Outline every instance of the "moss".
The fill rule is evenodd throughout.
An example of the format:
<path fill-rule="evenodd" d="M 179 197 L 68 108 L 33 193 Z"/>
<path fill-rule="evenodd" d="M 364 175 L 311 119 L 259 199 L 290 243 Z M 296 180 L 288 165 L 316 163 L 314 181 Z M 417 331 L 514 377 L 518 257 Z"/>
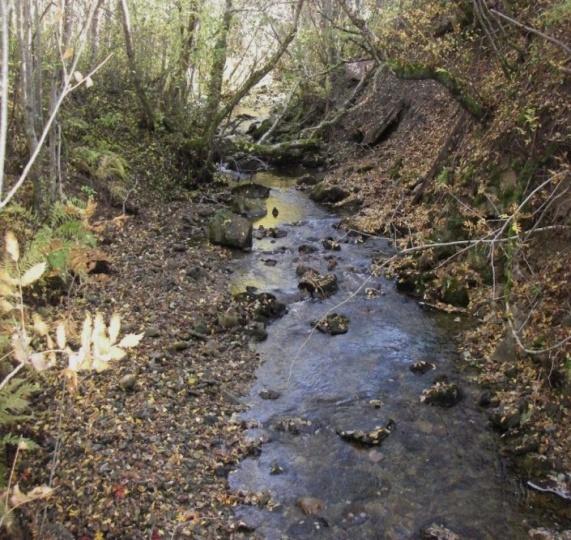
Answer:
<path fill-rule="evenodd" d="M 476 97 L 471 94 L 466 84 L 458 78 L 445 69 L 416 63 L 408 63 L 392 60 L 386 63 L 397 77 L 402 79 L 419 80 L 428 79 L 436 81 L 446 88 L 450 93 L 471 115 L 480 120 L 486 116 L 486 110 Z"/>

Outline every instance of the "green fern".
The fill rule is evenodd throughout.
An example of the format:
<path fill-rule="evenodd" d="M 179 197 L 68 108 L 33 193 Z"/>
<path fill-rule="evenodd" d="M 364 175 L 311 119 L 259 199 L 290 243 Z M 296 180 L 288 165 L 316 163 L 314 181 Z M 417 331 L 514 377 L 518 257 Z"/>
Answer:
<path fill-rule="evenodd" d="M 101 181 L 108 181 L 115 180 L 126 181 L 128 176 L 127 172 L 128 166 L 126 160 L 119 154 L 108 149 L 102 148 L 92 148 L 84 146 L 74 149 L 74 162 L 78 168 Z"/>
<path fill-rule="evenodd" d="M 29 407 L 29 398 L 39 389 L 38 385 L 29 382 L 24 379 L 18 378 L 12 378 L 0 391 L 0 428 L 11 425 L 15 423 L 28 418 L 28 416 L 21 414 Z"/>
<path fill-rule="evenodd" d="M 85 223 L 77 217 L 80 210 L 85 209 L 85 202 L 74 200 L 63 203 L 56 203 L 52 209 L 47 224 L 40 228 L 34 235 L 21 259 L 20 266 L 23 271 L 40 262 L 47 261 L 49 270 L 55 271 L 62 279 L 66 279 L 70 270 L 70 257 L 73 250 L 94 248 L 97 244 L 97 239 L 87 228 Z"/>

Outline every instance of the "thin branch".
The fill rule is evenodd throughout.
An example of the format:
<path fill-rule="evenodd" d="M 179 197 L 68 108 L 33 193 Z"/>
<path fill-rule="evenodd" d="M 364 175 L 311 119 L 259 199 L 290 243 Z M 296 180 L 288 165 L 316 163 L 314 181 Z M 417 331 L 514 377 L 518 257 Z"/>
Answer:
<path fill-rule="evenodd" d="M 490 9 L 490 12 L 502 19 L 516 26 L 529 32 L 539 36 L 548 41 L 556 45 L 566 52 L 571 57 L 571 48 L 561 41 L 551 36 L 533 28 L 526 25 L 512 18 L 505 14 L 500 12 L 495 9 Z"/>

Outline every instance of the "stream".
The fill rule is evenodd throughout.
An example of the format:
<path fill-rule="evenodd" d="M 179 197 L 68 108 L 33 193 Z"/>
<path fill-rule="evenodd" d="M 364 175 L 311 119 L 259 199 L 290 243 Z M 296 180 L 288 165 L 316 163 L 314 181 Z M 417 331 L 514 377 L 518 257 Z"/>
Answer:
<path fill-rule="evenodd" d="M 385 240 L 360 238 L 337 228 L 340 217 L 314 203 L 295 187 L 295 178 L 262 171 L 253 180 L 272 188 L 267 204 L 268 215 L 253 224 L 286 230 L 287 237 L 255 239 L 253 251 L 236 259 L 232 289 L 235 293 L 255 286 L 259 292 L 270 292 L 289 306 L 286 315 L 268 326 L 269 338 L 255 347 L 262 358 L 241 419 L 253 426 L 247 435 L 265 439 L 260 456 L 247 459 L 228 477 L 232 490 L 250 493 L 268 492 L 275 507 L 241 506 L 236 511 L 238 518 L 254 530 L 258 538 L 395 539 L 417 538 L 420 530 L 433 523 L 446 526 L 464 539 L 523 539 L 537 520 L 516 480 L 507 474 L 499 457 L 494 434 L 488 429 L 486 417 L 477 406 L 479 391 L 469 383 L 449 335 L 458 321 L 447 316 L 445 322 L 421 309 L 416 301 L 396 292 L 393 282 L 369 274 L 372 257 L 391 251 Z M 302 262 L 325 274 L 333 256 L 339 291 L 328 299 L 311 298 L 297 288 L 296 266 Z M 461 386 L 465 398 L 453 408 L 442 408 L 421 403 L 419 396 L 442 373 Z M 393 420 L 396 425 L 379 446 L 359 446 L 340 437 L 337 430 L 370 430 Z M 331 308 L 350 319 L 348 333 L 332 336 L 312 330 L 311 322 L 319 319 Z M 423 375 L 412 373 L 409 366 L 422 360 L 436 364 L 436 369 Z M 340 251 L 326 250 L 321 241 L 331 236 L 340 244 Z M 300 255 L 298 248 L 302 245 L 315 247 L 315 252 Z"/>

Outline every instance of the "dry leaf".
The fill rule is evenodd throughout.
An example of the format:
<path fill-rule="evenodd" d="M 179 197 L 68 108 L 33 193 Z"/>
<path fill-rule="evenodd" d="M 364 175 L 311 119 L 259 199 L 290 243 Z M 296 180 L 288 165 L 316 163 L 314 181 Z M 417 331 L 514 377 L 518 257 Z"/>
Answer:
<path fill-rule="evenodd" d="M 137 346 L 142 339 L 144 335 L 143 333 L 139 334 L 129 334 L 123 337 L 123 338 L 119 344 L 119 347 L 124 348 L 131 348 Z"/>
<path fill-rule="evenodd" d="M 5 235 L 6 250 L 14 262 L 17 262 L 19 259 L 19 245 L 18 241 L 13 232 L 9 231 Z"/>
<path fill-rule="evenodd" d="M 34 313 L 32 317 L 34 325 L 34 331 L 40 336 L 47 336 L 49 331 L 49 327 L 38 313 Z"/>
<path fill-rule="evenodd" d="M 120 332 L 121 324 L 121 318 L 119 314 L 116 313 L 112 315 L 109 326 L 109 338 L 112 344 L 116 342 Z"/>
<path fill-rule="evenodd" d="M 63 350 L 66 346 L 66 335 L 65 328 L 63 323 L 59 323 L 57 327 L 56 332 L 56 338 L 57 344 L 59 349 Z"/>
<path fill-rule="evenodd" d="M 45 271 L 46 267 L 46 263 L 42 262 L 35 265 L 29 269 L 25 272 L 21 279 L 21 283 L 22 287 L 28 286 L 36 281 L 41 278 L 41 277 Z"/>
<path fill-rule="evenodd" d="M 10 499 L 11 507 L 16 507 L 38 499 L 42 499 L 50 497 L 54 490 L 46 485 L 38 486 L 34 488 L 29 492 L 25 493 L 21 491 L 18 484 L 16 484 L 13 489 L 12 497 L 11 495 Z"/>

